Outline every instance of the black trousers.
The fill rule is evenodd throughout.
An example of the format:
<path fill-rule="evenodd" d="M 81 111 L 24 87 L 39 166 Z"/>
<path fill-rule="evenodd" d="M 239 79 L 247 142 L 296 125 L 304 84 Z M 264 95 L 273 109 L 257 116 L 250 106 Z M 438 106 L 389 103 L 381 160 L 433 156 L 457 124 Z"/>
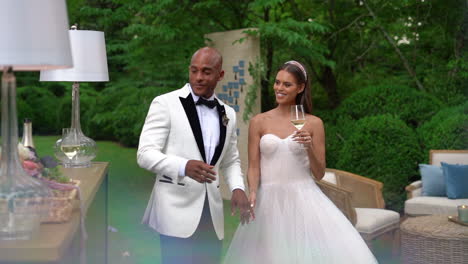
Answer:
<path fill-rule="evenodd" d="M 200 222 L 194 234 L 188 238 L 181 238 L 162 235 L 160 233 L 161 256 L 162 264 L 219 264 L 221 258 L 222 240 L 218 240 L 212 221 L 207 198 L 206 197 Z"/>

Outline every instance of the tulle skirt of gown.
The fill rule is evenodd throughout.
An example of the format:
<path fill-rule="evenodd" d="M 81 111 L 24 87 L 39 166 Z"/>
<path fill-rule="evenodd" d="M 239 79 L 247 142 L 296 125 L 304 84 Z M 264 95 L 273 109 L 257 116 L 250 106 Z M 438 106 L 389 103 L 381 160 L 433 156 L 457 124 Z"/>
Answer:
<path fill-rule="evenodd" d="M 295 263 L 352 264 L 378 263 L 375 258 L 357 231 L 349 221 L 341 212 L 323 193 L 312 179 L 308 167 L 308 161 L 297 144 L 289 138 L 282 139 L 268 133 L 260 141 L 262 181 L 261 186 L 257 192 L 256 219 L 247 225 L 239 225 L 228 251 L 224 259 L 224 264 L 291 264 Z"/>

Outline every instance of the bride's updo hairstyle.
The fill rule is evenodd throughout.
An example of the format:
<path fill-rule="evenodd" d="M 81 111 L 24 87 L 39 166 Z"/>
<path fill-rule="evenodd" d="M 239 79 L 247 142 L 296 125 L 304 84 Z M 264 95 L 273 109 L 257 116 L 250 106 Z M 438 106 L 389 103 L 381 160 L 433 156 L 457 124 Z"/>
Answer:
<path fill-rule="evenodd" d="M 310 82 L 307 73 L 306 69 L 303 64 L 296 61 L 288 61 L 282 65 L 278 71 L 282 70 L 286 71 L 294 76 L 296 80 L 298 85 L 305 84 L 302 92 L 297 95 L 296 100 L 296 104 L 302 104 L 305 112 L 311 114 L 312 110 L 312 106 L 310 86 Z"/>

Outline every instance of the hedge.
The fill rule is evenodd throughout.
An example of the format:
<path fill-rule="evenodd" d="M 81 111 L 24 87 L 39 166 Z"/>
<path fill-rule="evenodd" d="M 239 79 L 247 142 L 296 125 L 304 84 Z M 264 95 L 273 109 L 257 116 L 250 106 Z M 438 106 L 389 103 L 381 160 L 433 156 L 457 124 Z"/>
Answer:
<path fill-rule="evenodd" d="M 357 121 L 351 134 L 344 142 L 343 146 L 340 151 L 337 164 L 337 168 L 359 174 L 380 181 L 384 183 L 383 195 L 388 207 L 394 210 L 400 211 L 403 207 L 403 203 L 405 199 L 405 193 L 404 188 L 409 183 L 409 179 L 418 174 L 418 164 L 421 159 L 421 151 L 416 133 L 404 122 L 396 116 L 388 114 L 365 117 Z"/>

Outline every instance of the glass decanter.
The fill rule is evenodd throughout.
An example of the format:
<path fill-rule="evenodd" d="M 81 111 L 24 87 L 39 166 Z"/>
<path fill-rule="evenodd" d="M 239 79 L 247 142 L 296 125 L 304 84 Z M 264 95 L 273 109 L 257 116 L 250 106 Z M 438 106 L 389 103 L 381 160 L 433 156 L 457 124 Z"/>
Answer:
<path fill-rule="evenodd" d="M 97 151 L 97 147 L 95 141 L 90 138 L 85 136 L 81 130 L 80 119 L 80 114 L 79 83 L 75 82 L 72 87 L 72 105 L 71 128 L 75 131 L 77 139 L 76 154 L 70 159 L 64 152 L 62 146 L 64 138 L 58 140 L 55 145 L 55 154 L 56 158 L 60 160 L 65 168 L 82 168 L 91 166 L 91 162 L 96 156 Z"/>
<path fill-rule="evenodd" d="M 49 214 L 51 191 L 47 186 L 38 180 L 28 175 L 23 169 L 18 150 L 18 133 L 16 105 L 16 81 L 11 69 L 5 70 L 2 77 L 2 112 L 1 127 L 2 145 L 0 166 L 0 240 L 25 240 L 30 239 L 39 227 L 41 219 Z"/>

